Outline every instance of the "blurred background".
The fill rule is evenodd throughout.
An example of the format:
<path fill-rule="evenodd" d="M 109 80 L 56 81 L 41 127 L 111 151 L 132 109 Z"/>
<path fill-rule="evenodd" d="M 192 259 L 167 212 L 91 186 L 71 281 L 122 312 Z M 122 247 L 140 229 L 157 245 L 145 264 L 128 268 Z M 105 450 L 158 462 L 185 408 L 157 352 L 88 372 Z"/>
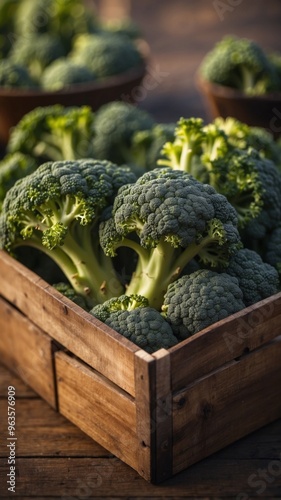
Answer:
<path fill-rule="evenodd" d="M 201 96 L 196 86 L 195 77 L 198 67 L 204 56 L 224 35 L 229 34 L 251 38 L 268 50 L 281 52 L 281 0 L 140 0 L 88 0 L 88 4 L 96 7 L 103 18 L 122 18 L 129 16 L 137 23 L 150 48 L 149 71 L 141 89 L 135 89 L 135 95 L 138 105 L 152 113 L 157 120 L 166 122 L 176 120 L 181 116 L 201 116 L 208 119 L 208 114 Z"/>

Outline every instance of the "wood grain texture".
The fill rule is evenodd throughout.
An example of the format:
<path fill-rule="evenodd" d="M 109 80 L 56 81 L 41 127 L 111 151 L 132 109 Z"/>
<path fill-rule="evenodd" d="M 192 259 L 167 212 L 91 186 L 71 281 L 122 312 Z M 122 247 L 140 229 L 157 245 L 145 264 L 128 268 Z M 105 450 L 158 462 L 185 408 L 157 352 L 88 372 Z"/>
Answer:
<path fill-rule="evenodd" d="M 255 349 L 281 334 L 281 293 L 279 293 L 232 315 L 205 329 L 181 343 L 171 349 L 171 358 L 172 390 L 175 391 L 179 390 L 187 384 L 232 360 L 242 355 Z"/>
<path fill-rule="evenodd" d="M 18 308 L 29 318 L 53 338 L 84 361 L 132 395 L 134 394 L 134 354 L 139 348 L 102 323 L 62 295 L 35 274 L 11 257 L 5 252 L 0 250 L 1 294 Z"/>
<path fill-rule="evenodd" d="M 59 412 L 107 449 L 133 467 L 138 468 L 138 462 L 136 428 L 136 408 L 133 398 L 103 377 L 75 358 L 71 357 L 64 353 L 60 352 L 55 357 L 57 381 Z"/>
<path fill-rule="evenodd" d="M 11 305 L 0 297 L 0 351 L 1 361 L 18 375 L 54 408 L 57 406 L 56 397 L 56 386 L 53 365 L 53 357 L 54 345 L 51 338 L 43 332 Z"/>
<path fill-rule="evenodd" d="M 173 447 L 174 457 L 174 473 L 178 472 L 192 464 L 281 416 L 281 399 L 280 395 L 281 377 L 280 363 L 281 359 L 281 340 L 280 338 L 213 373 L 204 377 L 177 394 L 173 399 L 173 431 L 174 443 Z"/>

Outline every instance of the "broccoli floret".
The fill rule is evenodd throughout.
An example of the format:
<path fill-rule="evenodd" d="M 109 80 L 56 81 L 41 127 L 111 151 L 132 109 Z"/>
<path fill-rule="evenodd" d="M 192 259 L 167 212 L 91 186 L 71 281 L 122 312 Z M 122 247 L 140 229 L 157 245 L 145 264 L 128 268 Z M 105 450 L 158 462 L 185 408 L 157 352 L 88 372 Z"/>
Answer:
<path fill-rule="evenodd" d="M 67 283 L 63 282 L 58 282 L 60 283 L 52 284 L 53 287 L 63 295 L 76 304 L 85 310 L 89 310 L 88 305 L 87 307 L 87 302 L 83 296 L 79 294 Z"/>
<path fill-rule="evenodd" d="M 249 95 L 264 94 L 269 91 L 274 90 L 278 84 L 276 72 L 273 66 L 263 50 L 257 43 L 252 40 L 245 38 L 240 38 L 233 36 L 226 36 L 214 46 L 214 48 L 206 55 L 201 64 L 199 70 L 200 74 L 208 81 L 225 86 L 236 88 Z"/>
<path fill-rule="evenodd" d="M 17 38 L 10 53 L 9 57 L 14 63 L 23 65 L 27 68 L 32 78 L 39 83 L 43 72 L 45 68 L 58 58 L 65 56 L 65 51 L 61 43 L 59 38 L 47 33 L 44 34 L 34 35 L 28 38 L 21 37 Z"/>
<path fill-rule="evenodd" d="M 7 191 L 12 187 L 17 180 L 33 172 L 38 166 L 37 162 L 31 157 L 18 152 L 16 153 L 6 155 L 0 163 L 0 211 Z"/>
<path fill-rule="evenodd" d="M 260 255 L 256 252 L 247 248 L 242 248 L 231 257 L 226 272 L 238 279 L 240 289 L 242 290 L 243 296 L 243 301 L 247 307 L 256 303 L 265 298 L 275 294 L 279 291 L 279 278 L 278 273 L 273 266 L 263 261 Z"/>
<path fill-rule="evenodd" d="M 89 312 L 119 333 L 149 353 L 153 353 L 161 348 L 168 348 L 177 344 L 177 339 L 174 335 L 171 327 L 158 311 L 153 308 L 149 307 L 148 302 L 146 298 L 138 295 L 120 295 L 122 296 L 110 299 L 101 305 L 96 306 Z"/>
<path fill-rule="evenodd" d="M 161 153 L 162 149 L 165 143 L 174 139 L 175 125 L 174 123 L 157 123 L 152 128 L 145 130 L 140 130 L 135 132 L 132 139 L 130 164 L 136 165 L 145 172 L 154 169 L 157 165 L 157 161 L 162 158 Z M 127 160 L 128 163 L 129 158 Z"/>
<path fill-rule="evenodd" d="M 136 45 L 130 39 L 120 35 L 116 35 L 105 33 L 99 33 L 95 34 L 90 34 L 82 35 L 76 39 L 70 56 L 73 61 L 81 63 L 88 67 L 91 72 L 96 75 L 96 79 L 103 79 L 111 76 L 120 74 L 128 70 L 143 64 L 142 56 Z"/>
<path fill-rule="evenodd" d="M 52 105 L 54 106 L 39 107 L 26 114 L 12 130 L 7 147 L 9 153 L 20 152 L 31 156 L 42 162 L 47 161 L 71 160 L 75 159 L 93 157 L 92 142 L 94 131 L 94 114 L 91 108 L 87 106 L 75 107 L 64 107 L 61 105 Z"/>
<path fill-rule="evenodd" d="M 63 58 L 57 59 L 50 64 L 43 72 L 41 79 L 41 84 L 43 89 L 47 91 L 58 91 L 69 87 L 73 85 L 82 84 L 88 83 L 94 81 L 96 78 L 95 74 L 84 64 L 77 62 L 72 61 L 67 57 Z"/>
<path fill-rule="evenodd" d="M 148 298 L 150 306 L 159 309 L 163 301 L 163 297 L 169 283 L 176 279 L 190 260 L 196 257 L 208 266 L 227 265 L 229 257 L 241 244 L 237 226 L 237 217 L 235 209 L 231 206 L 225 197 L 217 193 L 211 186 L 201 183 L 185 172 L 162 169 L 156 169 L 144 174 L 133 184 L 121 187 L 114 201 L 112 216 L 100 224 L 100 240 L 105 253 L 110 256 L 115 256 L 117 248 L 128 247 L 136 252 L 138 259 L 134 274 L 127 287 L 126 294 L 139 294 Z"/>
<path fill-rule="evenodd" d="M 0 60 L 8 56 L 13 42 L 14 21 L 14 17 L 18 8 L 19 4 L 18 0 L 1 0 L 0 5 Z"/>
<path fill-rule="evenodd" d="M 164 299 L 162 309 L 164 316 L 171 325 L 175 335 L 179 340 L 183 340 L 220 320 L 245 308 L 243 297 L 237 278 L 233 277 L 226 273 L 218 273 L 214 271 L 206 269 L 201 269 L 189 275 L 183 276 L 168 286 Z"/>
<path fill-rule="evenodd" d="M 122 293 L 123 288 L 118 279 L 111 259 L 105 256 L 100 247 L 98 236 L 98 226 L 102 210 L 111 204 L 120 186 L 134 181 L 135 177 L 128 168 L 119 167 L 107 161 L 89 160 L 48 162 L 40 166 L 35 172 L 21 179 L 7 192 L 0 217 L 0 247 L 10 252 L 21 246 L 31 246 L 45 253 L 56 262 L 75 291 L 85 297 L 89 307 Z"/>
<path fill-rule="evenodd" d="M 97 158 L 105 158 L 118 164 L 131 163 L 132 159 L 131 149 L 134 135 L 138 131 L 151 129 L 155 123 L 151 115 L 147 112 L 131 104 L 120 101 L 113 101 L 100 107 L 95 116 L 95 136 L 93 140 L 94 156 Z"/>
<path fill-rule="evenodd" d="M 8 59 L 0 60 L 0 87 L 9 88 L 33 88 L 37 86 L 36 82 L 33 79 L 26 68 L 19 64 L 17 64 L 12 61 Z"/>
<path fill-rule="evenodd" d="M 260 227 L 259 233 L 266 229 L 272 229 L 280 218 L 281 173 L 272 161 L 261 156 L 256 150 L 249 148 L 245 150 L 237 148 L 232 143 L 233 139 L 228 137 L 227 130 L 222 129 L 220 123 L 216 121 L 204 126 L 203 120 L 194 118 L 188 119 L 180 118 L 175 131 L 175 140 L 165 144 L 162 151 L 165 158 L 159 160 L 157 164 L 168 166 L 173 169 L 186 171 L 202 182 L 206 182 L 213 186 L 218 192 L 224 195 L 235 208 L 239 217 L 239 228 L 244 230 L 247 225 L 247 231 L 254 225 Z"/>
<path fill-rule="evenodd" d="M 15 28 L 16 34 L 21 35 L 27 38 L 39 33 L 49 33 L 52 35 L 60 37 L 66 52 L 70 50 L 72 46 L 74 36 L 90 31 L 95 30 L 97 25 L 94 12 L 89 10 L 85 7 L 85 3 L 81 0 L 65 0 L 61 1 L 55 0 L 21 0 L 20 4 L 15 17 Z"/>
<path fill-rule="evenodd" d="M 261 156 L 270 159 L 277 165 L 281 165 L 281 148 L 274 139 L 273 135 L 267 130 L 261 127 L 253 127 L 241 122 L 235 118 L 231 117 L 224 118 L 219 117 L 214 120 L 215 126 L 224 131 L 227 137 L 228 142 L 234 147 L 244 150 L 248 150 L 250 148 L 257 150 Z"/>
<path fill-rule="evenodd" d="M 263 259 L 268 263 L 276 268 L 279 274 L 281 280 L 281 225 L 275 228 L 272 232 L 267 235 L 263 242 L 264 246 L 263 251 Z"/>

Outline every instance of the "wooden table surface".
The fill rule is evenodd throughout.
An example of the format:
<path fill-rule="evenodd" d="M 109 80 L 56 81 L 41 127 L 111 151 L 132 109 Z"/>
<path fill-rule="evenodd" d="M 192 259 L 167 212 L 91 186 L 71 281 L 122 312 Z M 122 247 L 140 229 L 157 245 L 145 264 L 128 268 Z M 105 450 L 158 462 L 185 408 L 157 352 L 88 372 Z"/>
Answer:
<path fill-rule="evenodd" d="M 75 500 L 96 498 L 124 499 L 157 498 L 172 499 L 187 498 L 197 500 L 216 500 L 227 499 L 244 500 L 256 498 L 269 499 L 281 499 L 281 419 L 276 421 L 184 471 L 173 478 L 157 486 L 147 483 L 133 470 L 93 441 L 63 417 L 52 409 L 17 377 L 0 365 L 0 439 L 0 497 L 7 500 L 12 498 L 42 500 L 56 500 L 60 499 Z M 16 389 L 16 492 L 11 494 L 7 489 L 7 435 L 7 388 L 12 385 Z"/>
<path fill-rule="evenodd" d="M 7 499 L 11 498 L 43 500 L 107 498 L 114 499 L 158 498 L 206 500 L 233 499 L 237 500 L 260 499 L 281 499 L 281 420 L 274 422 L 163 483 L 157 486 L 149 484 L 134 471 L 85 435 L 77 428 L 53 410 L 17 377 L 0 365 L 0 461 L 0 498 Z M 150 70 L 154 88 L 144 89 L 137 104 L 152 113 L 158 121 L 175 121 L 181 116 L 209 116 L 195 85 L 194 76 L 204 54 L 223 34 L 230 33 L 251 37 L 273 50 L 281 50 L 280 22 L 281 18 L 280 0 L 257 0 L 253 2 L 246 0 L 196 0 L 156 0 L 124 1 L 126 7 L 140 25 L 151 49 Z M 11 384 L 16 390 L 16 493 L 9 492 L 7 488 L 7 389 Z M 217 12 L 220 5 L 223 9 L 223 19 Z"/>

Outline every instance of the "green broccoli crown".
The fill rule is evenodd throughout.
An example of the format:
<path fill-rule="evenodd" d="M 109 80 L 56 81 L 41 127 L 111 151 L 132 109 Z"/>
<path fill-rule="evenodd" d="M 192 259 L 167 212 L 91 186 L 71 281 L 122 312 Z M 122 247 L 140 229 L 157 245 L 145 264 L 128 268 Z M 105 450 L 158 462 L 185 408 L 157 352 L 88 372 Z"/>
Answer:
<path fill-rule="evenodd" d="M 237 278 L 239 283 L 239 286 L 243 293 L 243 301 L 247 307 L 257 302 L 278 292 L 279 288 L 279 278 L 277 270 L 269 264 L 263 261 L 260 255 L 254 251 L 247 248 L 242 248 L 235 253 L 231 258 L 228 266 L 226 270 L 227 273 Z"/>
<path fill-rule="evenodd" d="M 243 295 L 238 282 L 237 278 L 233 277 L 226 273 L 219 273 L 205 269 L 201 269 L 189 275 L 185 275 L 169 285 L 164 298 L 164 302 L 162 307 L 163 313 L 167 320 L 171 325 L 174 333 L 177 338 L 182 340 L 244 308 Z"/>
<path fill-rule="evenodd" d="M 147 352 L 152 353 L 162 348 L 166 348 L 167 349 L 177 344 L 177 339 L 174 335 L 171 327 L 158 311 L 153 308 L 143 306 L 132 310 L 120 310 L 112 313 L 105 321 L 107 325 L 128 339 Z"/>
<path fill-rule="evenodd" d="M 54 60 L 50 65 L 46 67 L 42 75 L 41 82 L 43 89 L 50 91 L 57 91 L 68 87 L 74 85 L 79 84 L 83 84 L 94 81 L 96 78 L 95 74 L 85 65 L 78 62 L 71 61 L 68 57 L 62 58 L 64 57 Z"/>
<path fill-rule="evenodd" d="M 108 161 L 89 160 L 49 162 L 42 165 L 33 173 L 17 181 L 15 185 L 7 192 L 0 217 L 0 247 L 10 252 L 15 248 L 22 245 L 34 247 L 44 252 L 56 262 L 76 292 L 86 296 L 90 305 L 103 301 L 122 292 L 123 288 L 117 279 L 113 264 L 110 259 L 106 259 L 100 248 L 97 236 L 97 226 L 99 222 L 99 215 L 107 205 L 111 205 L 120 185 L 130 182 L 134 182 L 135 178 L 131 171 L 125 167 L 118 167 Z"/>
<path fill-rule="evenodd" d="M 120 101 L 114 101 L 103 105 L 96 113 L 95 120 L 95 135 L 93 142 L 94 156 L 97 158 L 105 158 L 118 164 L 126 163 L 128 158 L 131 159 L 131 147 L 134 133 L 138 131 L 151 129 L 155 122 L 149 113 L 131 104 Z"/>
<path fill-rule="evenodd" d="M 268 234 L 264 241 L 265 247 L 263 253 L 263 257 L 265 261 L 276 268 L 279 273 L 281 279 L 281 225 L 275 228 L 272 232 Z"/>
<path fill-rule="evenodd" d="M 263 94 L 276 87 L 277 83 L 276 73 L 268 58 L 260 46 L 252 40 L 245 38 L 240 38 L 233 36 L 226 36 L 219 42 L 214 47 L 205 57 L 202 62 L 200 68 L 200 72 L 204 78 L 215 83 L 239 89 L 248 94 Z"/>
<path fill-rule="evenodd" d="M 15 64 L 12 60 L 6 59 L 2 59 L 4 60 L 0 60 L 0 87 L 10 88 L 11 87 L 24 88 L 28 88 L 37 87 L 36 83 L 31 76 L 26 68 L 20 64 Z"/>
<path fill-rule="evenodd" d="M 76 292 L 68 283 L 63 282 L 59 282 L 52 285 L 53 287 L 63 295 L 76 304 L 84 309 L 88 311 L 88 308 L 87 303 L 84 297 Z"/>
<path fill-rule="evenodd" d="M 138 262 L 135 273 L 126 290 L 126 294 L 137 293 L 147 297 L 151 306 L 160 307 L 163 295 L 169 283 L 177 278 L 189 261 L 195 257 L 210 266 L 227 265 L 229 257 L 241 244 L 237 226 L 237 217 L 235 209 L 231 206 L 225 197 L 217 193 L 211 186 L 201 183 L 185 172 L 168 169 L 154 169 L 146 173 L 133 184 L 121 187 L 114 201 L 112 217 L 100 223 L 100 239 L 101 245 L 107 255 L 114 256 L 119 247 L 128 247 L 135 251 L 138 256 Z"/>
<path fill-rule="evenodd" d="M 1 210 L 2 203 L 8 190 L 13 186 L 16 181 L 22 177 L 31 173 L 38 167 L 37 162 L 31 157 L 23 154 L 19 152 L 11 154 L 7 154 L 4 158 L 0 163 L 0 208 Z"/>
<path fill-rule="evenodd" d="M 112 314 L 119 311 L 131 311 L 137 308 L 142 307 L 149 307 L 148 299 L 140 295 L 134 294 L 129 296 L 124 294 L 118 297 L 114 297 L 108 300 L 101 304 L 96 305 L 90 312 L 92 314 L 100 320 L 104 322 L 109 319 Z"/>
<path fill-rule="evenodd" d="M 136 45 L 128 38 L 121 35 L 106 33 L 97 33 L 93 34 L 88 34 L 81 39 L 77 39 L 70 57 L 75 61 L 83 62 L 88 67 L 90 71 L 94 73 L 98 79 L 106 78 L 115 75 L 120 74 L 142 63 L 142 57 Z"/>
<path fill-rule="evenodd" d="M 53 106 L 38 107 L 26 114 L 12 130 L 7 147 L 9 153 L 20 152 L 30 155 L 36 158 L 40 161 L 48 161 L 71 160 L 83 158 L 92 157 L 92 138 L 94 134 L 94 114 L 91 108 L 87 106 L 82 106 L 64 107 L 61 105 L 51 105 Z"/>
<path fill-rule="evenodd" d="M 28 38 L 22 37 L 17 38 L 9 55 L 10 58 L 14 63 L 24 65 L 29 71 L 31 76 L 38 81 L 40 78 L 44 69 L 56 59 L 65 55 L 65 51 L 61 43 L 59 38 L 48 33 L 44 33 L 46 34 L 34 35 Z"/>

